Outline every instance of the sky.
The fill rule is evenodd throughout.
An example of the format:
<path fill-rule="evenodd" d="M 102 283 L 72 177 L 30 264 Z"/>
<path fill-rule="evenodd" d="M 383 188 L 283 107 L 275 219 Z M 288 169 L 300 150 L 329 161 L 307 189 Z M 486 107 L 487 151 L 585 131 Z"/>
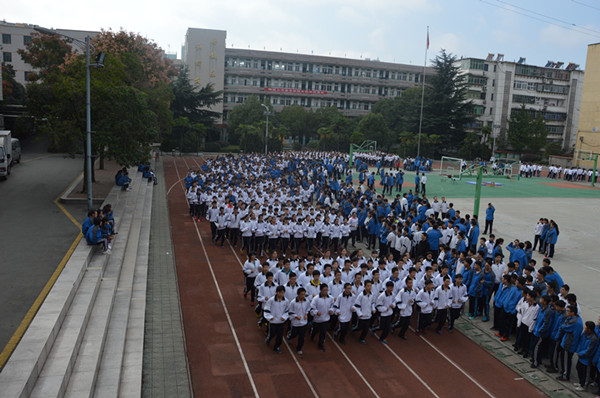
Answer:
<path fill-rule="evenodd" d="M 0 13 L 0 18 L 9 22 L 22 22 L 50 28 L 85 30 L 114 29 L 135 32 L 155 42 L 167 52 L 176 52 L 180 58 L 187 27 L 227 30 L 227 47 L 290 52 L 353 58 L 368 58 L 391 62 L 422 65 L 424 61 L 428 26 L 430 46 L 427 54 L 428 64 L 442 48 L 456 56 L 485 58 L 488 53 L 503 54 L 506 61 L 515 61 L 524 56 L 527 64 L 544 65 L 549 61 L 575 62 L 584 69 L 588 44 L 600 42 L 600 2 L 596 0 L 275 0 L 174 0 L 170 1 L 148 0 L 57 1 L 30 0 L 5 2 Z"/>

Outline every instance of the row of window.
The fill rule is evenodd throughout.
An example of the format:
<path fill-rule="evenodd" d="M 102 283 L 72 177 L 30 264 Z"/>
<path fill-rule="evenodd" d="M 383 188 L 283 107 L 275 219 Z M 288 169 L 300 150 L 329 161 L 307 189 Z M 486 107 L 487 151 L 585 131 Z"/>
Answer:
<path fill-rule="evenodd" d="M 279 106 L 285 106 L 298 105 L 310 108 L 315 108 L 336 107 L 341 110 L 359 110 L 370 111 L 373 104 L 368 102 L 345 100 L 328 99 L 320 98 L 298 97 L 274 96 L 268 96 L 261 95 L 260 98 L 261 101 L 268 99 L 272 105 Z M 236 94 L 230 95 L 225 94 L 224 97 L 224 104 L 241 104 L 245 102 L 249 96 L 249 95 Z"/>
<path fill-rule="evenodd" d="M 370 86 L 355 84 L 331 82 L 325 82 L 301 80 L 272 79 L 263 77 L 259 78 L 257 77 L 253 78 L 238 76 L 225 76 L 225 86 L 244 86 L 278 88 L 308 90 L 360 94 L 366 94 L 384 96 L 396 96 L 402 93 L 402 88 L 379 86 Z"/>
<path fill-rule="evenodd" d="M 527 104 L 531 104 L 547 106 L 557 106 L 561 107 L 565 105 L 565 99 L 547 98 L 532 96 L 513 94 L 513 102 Z"/>
<path fill-rule="evenodd" d="M 515 80 L 513 86 L 516 89 L 520 89 L 524 90 L 545 92 L 549 93 L 562 94 L 568 94 L 569 90 L 569 86 L 563 85 L 559 85 L 539 83 L 526 81 Z"/>
<path fill-rule="evenodd" d="M 2 44 L 12 44 L 12 35 L 10 34 L 4 34 L 3 32 L 2 37 Z M 23 37 L 23 44 L 25 45 L 30 42 L 31 42 L 32 39 L 31 36 L 26 35 L 24 36 Z"/>
<path fill-rule="evenodd" d="M 518 64 L 517 66 L 516 64 L 515 75 L 521 75 L 561 80 L 569 80 L 569 72 L 561 69 L 543 68 L 534 66 Z"/>
<path fill-rule="evenodd" d="M 422 74 L 406 72 L 374 69 L 335 65 L 326 65 L 309 63 L 289 62 L 273 60 L 257 59 L 244 59 L 229 57 L 225 57 L 225 67 L 236 68 L 281 71 L 296 72 L 360 77 L 373 78 L 379 79 L 418 82 Z"/>

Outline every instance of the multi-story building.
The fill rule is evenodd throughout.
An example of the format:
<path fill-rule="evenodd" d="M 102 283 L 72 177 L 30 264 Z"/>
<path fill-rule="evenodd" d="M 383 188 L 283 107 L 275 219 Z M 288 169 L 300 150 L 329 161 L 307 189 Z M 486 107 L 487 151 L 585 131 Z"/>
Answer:
<path fill-rule="evenodd" d="M 563 63 L 548 62 L 545 67 L 526 65 L 524 57 L 517 62 L 505 62 L 501 53 L 494 57 L 491 53 L 486 59 L 472 58 L 464 58 L 455 62 L 467 84 L 467 97 L 473 101 L 476 120 L 471 127 L 474 131 L 480 130 L 485 126 L 492 128 L 492 135 L 502 139 L 506 137 L 511 111 L 520 109 L 523 104 L 534 117 L 542 116 L 548 129 L 548 141 L 560 144 L 564 150 L 572 150 L 575 143 L 584 72 L 577 69 L 578 65 L 570 64 L 562 70 Z"/>
<path fill-rule="evenodd" d="M 15 78 L 18 83 L 25 84 L 27 80 L 27 76 L 33 69 L 30 65 L 25 63 L 17 51 L 26 48 L 27 43 L 31 41 L 32 36 L 35 32 L 36 25 L 21 23 L 11 23 L 4 21 L 0 21 L 0 27 L 1 41 L 0 45 L 2 54 L 2 62 L 12 65 L 15 71 Z M 94 37 L 101 32 L 93 31 L 88 31 L 61 29 L 54 29 L 59 33 L 84 41 L 86 36 Z"/>
<path fill-rule="evenodd" d="M 585 70 L 585 75 L 581 99 L 581 109 L 578 124 L 574 155 L 574 160 L 575 165 L 587 168 L 594 167 L 595 160 L 600 154 L 600 43 L 595 43 L 588 46 Z"/>
<path fill-rule="evenodd" d="M 226 114 L 237 105 L 242 103 L 251 95 L 258 96 L 262 100 L 269 100 L 276 110 L 292 105 L 299 105 L 311 110 L 332 106 L 337 107 L 344 115 L 355 116 L 369 113 L 374 103 L 381 99 L 398 96 L 407 88 L 419 86 L 423 78 L 423 67 L 419 66 L 382 62 L 367 59 L 363 60 L 292 53 L 229 48 L 225 46 L 226 31 L 190 28 L 187 30 L 184 52 L 184 64 L 188 66 L 191 79 L 202 86 L 212 82 L 216 90 L 224 89 L 224 101 L 213 109 L 223 113 L 226 121 Z M 427 68 L 426 74 L 434 73 L 432 68 Z"/>

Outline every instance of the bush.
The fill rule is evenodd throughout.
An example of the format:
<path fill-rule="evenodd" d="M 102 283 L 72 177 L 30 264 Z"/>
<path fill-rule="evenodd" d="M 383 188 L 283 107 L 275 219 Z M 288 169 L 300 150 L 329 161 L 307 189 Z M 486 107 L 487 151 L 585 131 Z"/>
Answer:
<path fill-rule="evenodd" d="M 206 145 L 205 146 L 204 150 L 207 152 L 220 152 L 221 150 L 221 144 L 218 142 L 208 142 L 204 144 Z"/>
<path fill-rule="evenodd" d="M 239 153 L 240 151 L 240 145 L 229 145 L 222 148 L 221 149 L 222 152 L 229 153 Z"/>
<path fill-rule="evenodd" d="M 300 151 L 302 148 L 302 144 L 299 142 L 294 142 L 292 146 L 292 149 L 295 151 Z"/>

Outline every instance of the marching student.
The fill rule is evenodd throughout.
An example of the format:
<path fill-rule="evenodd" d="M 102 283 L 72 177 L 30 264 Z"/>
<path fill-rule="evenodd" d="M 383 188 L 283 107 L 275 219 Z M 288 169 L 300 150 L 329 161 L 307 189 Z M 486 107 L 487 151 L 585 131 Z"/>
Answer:
<path fill-rule="evenodd" d="M 432 280 L 426 280 L 424 289 L 417 294 L 415 302 L 419 306 L 418 319 L 418 326 L 416 331 L 416 335 L 425 334 L 425 329 L 431 324 L 431 320 L 434 307 L 434 293 L 433 291 L 434 285 Z"/>
<path fill-rule="evenodd" d="M 297 282 L 297 277 L 296 275 L 293 271 L 289 273 L 287 283 L 284 284 L 285 290 L 285 295 L 286 299 L 291 302 L 293 300 L 297 297 L 297 293 L 298 291 L 301 287 Z"/>
<path fill-rule="evenodd" d="M 311 333 L 311 340 L 313 340 L 316 334 L 319 333 L 318 347 L 321 351 L 325 352 L 324 343 L 328 325 L 330 318 L 334 311 L 333 306 L 334 300 L 328 293 L 328 286 L 325 284 L 320 284 L 320 294 L 312 300 L 310 313 L 313 317 L 313 327 Z"/>
<path fill-rule="evenodd" d="M 451 278 L 447 275 L 443 277 L 443 281 L 442 285 L 438 286 L 435 291 L 435 296 L 434 296 L 436 312 L 436 318 L 437 326 L 435 330 L 436 334 L 442 334 L 441 330 L 445 323 L 448 316 L 448 310 L 451 306 L 452 296 L 452 290 L 450 287 Z"/>
<path fill-rule="evenodd" d="M 378 297 L 375 304 L 376 308 L 380 314 L 379 324 L 379 328 L 382 331 L 379 340 L 384 344 L 388 344 L 386 339 L 390 329 L 393 315 L 394 315 L 395 299 L 394 289 L 396 285 L 391 281 L 387 281 L 385 290 Z"/>
<path fill-rule="evenodd" d="M 306 333 L 309 312 L 311 303 L 306 300 L 306 290 L 300 286 L 297 291 L 297 297 L 291 301 L 288 308 L 288 312 L 290 321 L 291 329 L 287 336 L 288 340 L 298 337 L 296 348 L 297 353 L 301 355 L 303 354 L 302 350 Z"/>
<path fill-rule="evenodd" d="M 285 297 L 285 286 L 278 286 L 276 289 L 276 294 L 272 299 L 267 301 L 263 310 L 264 316 L 269 323 L 268 334 L 265 341 L 268 347 L 270 343 L 271 339 L 275 338 L 274 349 L 277 353 L 281 353 L 280 347 L 282 343 L 285 323 L 289 317 L 288 311 L 289 309 L 289 302 Z"/>
<path fill-rule="evenodd" d="M 399 309 L 399 319 L 396 325 L 393 326 L 396 328 L 400 328 L 399 335 L 402 339 L 406 340 L 406 332 L 410 325 L 410 321 L 413 311 L 413 307 L 416 299 L 417 293 L 413 288 L 414 279 L 409 276 L 405 280 L 405 287 L 399 291 L 395 299 L 397 308 Z"/>
<path fill-rule="evenodd" d="M 217 234 L 217 225 L 216 227 L 217 218 L 219 215 L 220 210 L 217 207 L 217 201 L 213 199 L 212 206 L 212 207 L 208 209 L 206 217 L 210 224 L 212 239 L 214 242 Z"/>
<path fill-rule="evenodd" d="M 466 303 L 468 299 L 467 287 L 463 283 L 463 278 L 462 274 L 456 274 L 454 283 L 451 287 L 451 299 L 449 323 L 448 329 L 451 334 L 454 329 L 454 323 L 456 319 L 461 316 L 460 315 L 465 302 Z"/>
<path fill-rule="evenodd" d="M 255 281 L 262 268 L 254 253 L 250 253 L 246 261 L 243 266 L 243 270 L 245 277 L 244 299 L 247 297 L 248 292 L 250 292 L 251 304 L 249 305 L 254 306 L 255 298 Z"/>
<path fill-rule="evenodd" d="M 217 235 L 213 240 L 217 245 L 220 238 L 221 242 L 219 246 L 224 247 L 224 242 L 226 235 L 226 230 L 228 223 L 228 217 L 225 213 L 224 207 L 221 207 L 215 221 L 215 225 L 217 229 Z"/>
<path fill-rule="evenodd" d="M 365 339 L 370 327 L 372 316 L 376 313 L 374 302 L 375 301 L 374 296 L 371 291 L 372 287 L 372 284 L 370 280 L 366 280 L 364 284 L 364 289 L 357 297 L 353 307 L 358 317 L 358 328 L 361 332 L 359 340 L 362 344 L 366 344 Z"/>
<path fill-rule="evenodd" d="M 355 297 L 352 293 L 351 284 L 345 283 L 343 292 L 336 297 L 334 307 L 334 311 L 338 318 L 339 324 L 334 334 L 334 338 L 339 340 L 340 344 L 345 344 L 345 338 L 349 330 L 353 314 L 355 311 L 354 307 Z"/>

